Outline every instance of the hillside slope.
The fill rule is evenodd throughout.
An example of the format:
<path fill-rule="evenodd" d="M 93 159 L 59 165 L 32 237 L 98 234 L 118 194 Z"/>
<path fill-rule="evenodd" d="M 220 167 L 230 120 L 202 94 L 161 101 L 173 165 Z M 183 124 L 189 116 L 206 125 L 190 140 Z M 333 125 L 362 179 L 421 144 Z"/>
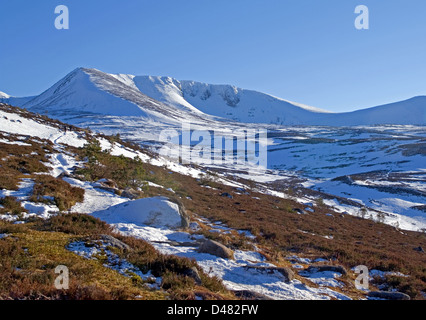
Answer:
<path fill-rule="evenodd" d="M 23 299 L 48 298 L 137 299 L 141 298 L 212 299 L 247 297 L 282 299 L 356 299 L 365 297 L 367 292 L 354 289 L 353 282 L 356 276 L 350 269 L 357 265 L 366 265 L 377 278 L 370 284 L 373 291 L 378 284 L 382 290 L 401 290 L 413 298 L 422 299 L 425 271 L 421 266 L 424 259 L 425 235 L 417 232 L 403 231 L 385 224 L 339 212 L 325 202 L 297 194 L 280 198 L 261 191 L 261 185 L 254 186 L 245 180 L 231 181 L 196 166 L 184 167 L 153 156 L 144 150 L 117 138 L 98 135 L 21 109 L 0 104 L 0 251 L 7 253 L 0 255 L 0 297 Z M 53 266 L 62 259 L 71 266 L 80 266 L 74 275 L 77 279 L 68 297 L 60 295 L 48 285 Z M 161 223 L 158 213 L 166 214 L 171 210 L 173 214 L 182 213 L 189 219 L 187 228 L 176 229 Z M 214 251 L 200 252 L 201 245 L 208 239 L 216 241 L 234 253 L 228 257 L 219 256 Z M 111 224 L 119 234 L 112 233 L 107 224 L 93 218 L 93 214 Z M 185 258 L 195 258 L 196 264 Z M 14 257 L 8 262 L 10 252 Z M 126 290 L 115 291 L 120 286 Z M 10 273 L 10 267 L 17 271 Z"/>

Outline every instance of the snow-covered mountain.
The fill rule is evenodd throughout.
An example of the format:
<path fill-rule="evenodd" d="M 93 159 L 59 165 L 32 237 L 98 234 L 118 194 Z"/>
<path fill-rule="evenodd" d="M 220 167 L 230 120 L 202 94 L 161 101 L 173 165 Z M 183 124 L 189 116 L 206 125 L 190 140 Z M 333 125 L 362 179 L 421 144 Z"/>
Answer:
<path fill-rule="evenodd" d="M 239 88 L 229 85 L 214 85 L 191 81 L 181 81 L 168 77 L 138 76 L 131 78 L 132 84 L 145 94 L 157 100 L 176 107 L 196 111 L 200 111 L 206 114 L 241 122 L 254 123 L 295 124 L 299 124 L 303 123 L 304 119 L 312 119 L 327 113 L 326 111 L 294 103 L 267 95 L 259 92 Z M 126 79 L 130 79 L 128 75 Z"/>
<path fill-rule="evenodd" d="M 9 95 L 5 93 L 0 91 L 0 99 L 7 99 L 11 97 Z"/>
<path fill-rule="evenodd" d="M 6 103 L 11 105 L 20 106 L 35 98 L 35 96 L 23 97 L 16 97 L 10 96 L 10 95 L 0 91 L 0 103 Z"/>
<path fill-rule="evenodd" d="M 340 113 L 332 113 L 327 111 L 274 97 L 260 92 L 238 88 L 230 85 L 214 85 L 191 81 L 181 81 L 168 77 L 141 76 L 132 78 L 132 82 L 140 91 L 157 100 L 173 106 L 187 108 L 191 110 L 198 110 L 204 113 L 244 123 L 260 123 L 284 125 L 310 125 L 343 126 L 389 124 L 422 125 L 426 124 L 426 96 L 417 97 L 404 101 L 352 112 Z"/>
<path fill-rule="evenodd" d="M 117 76 L 112 75 L 93 69 L 78 68 L 69 74 L 43 93 L 27 102 L 22 104 L 21 106 L 42 114 L 48 114 L 54 117 L 62 119 L 69 118 L 76 116 L 80 118 L 89 117 L 96 115 L 101 115 L 121 117 L 136 117 L 159 122 L 174 123 L 178 123 L 184 119 L 190 119 L 196 117 L 200 117 L 196 114 L 182 114 L 182 112 L 174 107 L 155 100 L 139 91 L 136 87 L 125 82 Z"/>
<path fill-rule="evenodd" d="M 389 124 L 398 125 L 426 125 L 426 96 L 419 96 L 407 100 L 370 108 L 344 113 L 330 115 L 324 118 L 323 122 L 320 121 L 319 124 L 327 125 L 344 126 L 367 125 Z"/>
<path fill-rule="evenodd" d="M 244 123 L 258 123 L 282 125 L 310 125 L 343 126 L 389 124 L 414 125 L 426 125 L 426 97 L 422 96 L 386 105 L 345 113 L 332 113 L 319 109 L 277 98 L 270 95 L 229 85 L 215 85 L 191 81 L 181 81 L 169 77 L 137 76 L 125 74 L 108 74 L 95 69 L 78 68 L 37 97 L 21 98 L 13 98 L 6 94 L 0 94 L 0 100 L 12 104 L 25 107 L 31 110 L 63 119 L 78 115 L 78 117 L 96 115 L 141 117 L 147 120 L 163 123 L 178 123 L 182 121 L 190 121 L 196 123 L 218 120 L 229 120 Z"/>

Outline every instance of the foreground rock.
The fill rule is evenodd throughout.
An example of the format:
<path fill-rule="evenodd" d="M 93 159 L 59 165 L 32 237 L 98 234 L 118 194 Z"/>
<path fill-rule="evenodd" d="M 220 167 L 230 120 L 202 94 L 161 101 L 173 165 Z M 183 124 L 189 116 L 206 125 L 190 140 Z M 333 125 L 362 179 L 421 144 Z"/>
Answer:
<path fill-rule="evenodd" d="M 187 228 L 189 224 L 188 216 L 184 210 L 184 208 L 171 199 L 164 197 L 154 197 L 152 198 L 145 198 L 121 203 L 104 210 L 93 213 L 94 216 L 110 224 L 119 223 L 126 223 L 144 226 L 150 226 L 158 228 L 163 228 L 176 229 Z"/>
<path fill-rule="evenodd" d="M 234 259 L 234 254 L 232 250 L 228 248 L 224 245 L 218 242 L 211 240 L 207 240 L 203 242 L 202 242 L 199 248 L 198 247 L 198 252 L 202 253 L 206 253 L 220 257 L 226 259 Z"/>

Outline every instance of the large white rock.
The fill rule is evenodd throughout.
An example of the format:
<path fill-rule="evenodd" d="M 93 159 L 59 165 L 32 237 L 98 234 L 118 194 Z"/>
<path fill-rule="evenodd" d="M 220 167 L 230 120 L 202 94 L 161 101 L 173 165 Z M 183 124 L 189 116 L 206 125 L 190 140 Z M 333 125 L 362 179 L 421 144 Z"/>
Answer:
<path fill-rule="evenodd" d="M 163 227 L 175 229 L 187 226 L 186 218 L 179 208 L 178 204 L 171 201 L 165 197 L 155 197 L 153 198 L 146 198 L 130 201 L 113 206 L 105 210 L 93 213 L 93 215 L 109 223 L 132 223 L 138 225 L 146 225 L 160 228 Z"/>

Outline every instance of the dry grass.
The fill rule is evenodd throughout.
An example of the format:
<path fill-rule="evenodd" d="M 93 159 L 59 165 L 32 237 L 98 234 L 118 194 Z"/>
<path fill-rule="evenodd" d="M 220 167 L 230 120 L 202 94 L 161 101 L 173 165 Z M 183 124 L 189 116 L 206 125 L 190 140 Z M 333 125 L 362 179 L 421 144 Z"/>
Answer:
<path fill-rule="evenodd" d="M 29 211 L 24 208 L 23 209 L 21 202 L 19 201 L 14 197 L 10 196 L 7 196 L 3 198 L 0 198 L 0 205 L 4 208 L 0 208 L 0 214 L 6 214 L 19 215 L 24 212 L 28 212 Z"/>
<path fill-rule="evenodd" d="M 60 211 L 67 211 L 78 202 L 82 202 L 84 199 L 84 189 L 77 187 L 72 186 L 65 181 L 59 178 L 55 178 L 49 175 L 35 175 L 34 178 L 35 185 L 34 185 L 32 193 L 29 199 L 30 201 L 35 202 L 50 203 L 54 204 L 58 207 Z"/>
<path fill-rule="evenodd" d="M 46 154 L 52 152 L 51 145 L 48 143 L 39 143 L 31 140 L 26 141 L 31 146 L 25 146 L 13 144 L 3 143 L 0 142 L 0 189 L 14 190 L 18 190 L 18 184 L 21 178 L 25 177 L 26 174 L 30 174 L 36 172 L 48 172 L 48 168 L 42 163 L 48 161 Z M 4 138 L 11 141 L 18 141 L 18 137 L 9 134 L 7 137 L 0 133 L 0 139 Z"/>
<path fill-rule="evenodd" d="M 24 224 L 15 225 L 4 221 L 0 221 L 0 233 L 8 235 L 0 241 L 0 299 L 60 299 L 87 300 L 162 299 L 170 298 L 179 299 L 188 299 L 195 298 L 194 293 L 199 291 L 207 297 L 221 299 L 233 297 L 223 286 L 218 279 L 209 277 L 199 270 L 202 281 L 202 285 L 196 285 L 193 279 L 181 274 L 185 269 L 195 265 L 194 261 L 188 259 L 159 254 L 150 244 L 142 240 L 115 234 L 111 231 L 110 226 L 99 220 L 89 216 L 77 214 L 63 214 L 45 221 L 37 220 Z M 152 290 L 145 287 L 141 281 L 137 281 L 137 277 L 126 277 L 113 270 L 103 266 L 102 260 L 87 260 L 67 250 L 66 246 L 71 242 L 97 238 L 101 234 L 109 234 L 126 243 L 132 249 L 128 252 L 116 251 L 117 254 L 145 271 L 151 270 L 153 274 L 163 277 L 162 290 Z M 66 290 L 58 290 L 53 287 L 55 276 L 54 269 L 59 265 L 66 265 L 70 271 L 70 288 Z"/>

